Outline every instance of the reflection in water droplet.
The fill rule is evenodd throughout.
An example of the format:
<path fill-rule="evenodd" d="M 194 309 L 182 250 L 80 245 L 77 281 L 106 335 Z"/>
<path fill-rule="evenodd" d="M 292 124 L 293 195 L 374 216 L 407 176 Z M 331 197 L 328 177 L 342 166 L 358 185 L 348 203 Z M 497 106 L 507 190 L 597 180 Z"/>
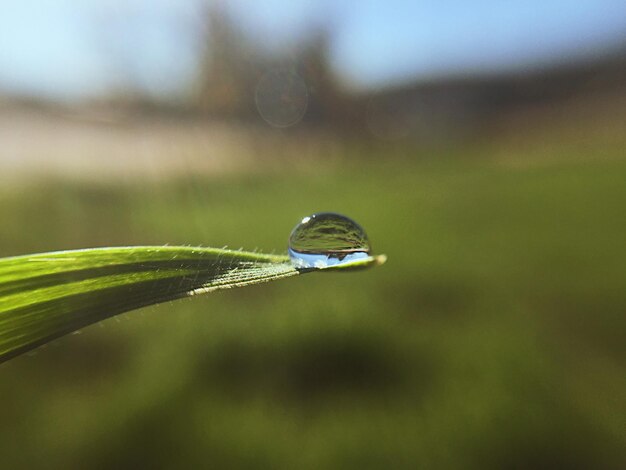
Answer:
<path fill-rule="evenodd" d="M 257 84 L 255 98 L 257 108 L 262 118 L 271 125 L 277 127 L 289 127 L 300 121 L 304 115 L 308 104 L 308 98 L 307 87 L 303 79 L 296 72 L 286 69 L 274 69 L 264 74 Z"/>
<path fill-rule="evenodd" d="M 304 218 L 292 231 L 289 241 L 289 254 L 294 265 L 299 268 L 323 268 L 348 264 L 371 259 L 369 242 L 366 234 L 362 227 L 348 217 L 334 213 L 318 213 Z"/>

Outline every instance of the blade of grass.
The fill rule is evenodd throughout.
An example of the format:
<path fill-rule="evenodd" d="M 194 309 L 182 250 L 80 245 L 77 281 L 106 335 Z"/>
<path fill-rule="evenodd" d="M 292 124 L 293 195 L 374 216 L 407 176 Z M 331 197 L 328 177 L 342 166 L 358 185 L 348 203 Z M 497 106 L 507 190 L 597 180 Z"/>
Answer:
<path fill-rule="evenodd" d="M 145 246 L 135 247 L 101 248 L 47 253 L 0 259 L 0 363 L 39 346 L 53 339 L 109 317 L 140 307 L 214 290 L 249 285 L 292 276 L 300 273 L 289 261 L 289 257 L 210 248 Z"/>

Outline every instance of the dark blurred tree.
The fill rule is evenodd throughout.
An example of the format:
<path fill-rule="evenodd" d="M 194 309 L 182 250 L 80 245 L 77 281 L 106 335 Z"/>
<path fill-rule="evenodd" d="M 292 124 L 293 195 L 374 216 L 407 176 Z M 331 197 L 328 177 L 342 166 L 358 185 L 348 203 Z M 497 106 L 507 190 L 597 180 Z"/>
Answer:
<path fill-rule="evenodd" d="M 329 124 L 335 128 L 348 129 L 360 122 L 359 103 L 353 96 L 342 88 L 332 68 L 330 56 L 332 37 L 332 32 L 330 28 L 322 26 L 312 32 L 301 45 L 298 51 L 298 70 L 308 85 L 310 94 L 309 110 L 304 120 L 318 124 Z"/>
<path fill-rule="evenodd" d="M 340 124 L 344 127 L 351 124 L 358 115 L 354 108 L 355 103 L 340 87 L 331 66 L 330 55 L 332 32 L 326 25 L 311 29 L 299 43 L 280 52 L 272 51 L 248 37 L 233 19 L 227 9 L 219 2 L 212 2 L 207 9 L 204 32 L 203 47 L 200 59 L 199 74 L 194 95 L 194 105 L 203 112 L 216 117 L 250 120 L 259 118 L 255 103 L 255 90 L 262 76 L 272 70 L 282 69 L 297 73 L 306 85 L 308 96 L 308 107 L 302 122 L 320 126 L 331 125 L 335 127 Z"/>
<path fill-rule="evenodd" d="M 255 66 L 252 61 L 255 54 L 251 46 L 247 43 L 243 34 L 232 20 L 228 11 L 218 2 L 212 2 L 207 10 L 202 53 L 200 58 L 199 75 L 196 86 L 195 94 L 195 105 L 201 110 L 210 114 L 222 117 L 240 117 L 249 113 L 254 109 L 251 105 L 251 97 L 256 75 Z"/>

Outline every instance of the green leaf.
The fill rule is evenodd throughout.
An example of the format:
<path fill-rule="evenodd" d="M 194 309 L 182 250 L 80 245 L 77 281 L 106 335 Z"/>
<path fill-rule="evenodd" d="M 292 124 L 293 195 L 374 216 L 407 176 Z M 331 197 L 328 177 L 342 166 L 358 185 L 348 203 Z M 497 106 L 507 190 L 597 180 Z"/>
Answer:
<path fill-rule="evenodd" d="M 5 258 L 0 259 L 0 363 L 63 335 L 104 319 L 136 308 L 220 289 L 250 285 L 288 277 L 321 269 L 296 269 L 287 256 L 210 248 L 138 246 L 63 251 Z M 387 259 L 382 255 L 326 268 L 320 270 L 343 270 L 358 269 L 382 263 Z"/>
<path fill-rule="evenodd" d="M 296 275 L 300 272 L 292 266 L 287 257 L 209 248 L 179 247 L 148 247 L 93 248 L 92 249 L 56 252 L 0 259 L 0 363 L 58 337 L 117 314 L 148 305 L 214 290 L 249 285 Z"/>

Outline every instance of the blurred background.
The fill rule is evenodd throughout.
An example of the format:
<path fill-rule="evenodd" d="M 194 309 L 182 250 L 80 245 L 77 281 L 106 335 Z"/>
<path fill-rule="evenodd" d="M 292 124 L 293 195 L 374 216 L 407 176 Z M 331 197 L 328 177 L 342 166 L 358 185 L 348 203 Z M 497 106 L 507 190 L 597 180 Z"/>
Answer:
<path fill-rule="evenodd" d="M 434 1 L 180 0 L 3 0 L 0 19 L 0 256 L 50 250 L 134 244 L 188 244 L 285 253 L 288 233 L 302 217 L 321 210 L 349 214 L 367 230 L 375 250 L 390 257 L 383 267 L 352 274 L 319 274 L 150 307 L 105 321 L 0 366 L 0 453 L 5 468 L 626 468 L 626 385 L 624 339 L 626 303 L 626 4 L 621 0 Z"/>

